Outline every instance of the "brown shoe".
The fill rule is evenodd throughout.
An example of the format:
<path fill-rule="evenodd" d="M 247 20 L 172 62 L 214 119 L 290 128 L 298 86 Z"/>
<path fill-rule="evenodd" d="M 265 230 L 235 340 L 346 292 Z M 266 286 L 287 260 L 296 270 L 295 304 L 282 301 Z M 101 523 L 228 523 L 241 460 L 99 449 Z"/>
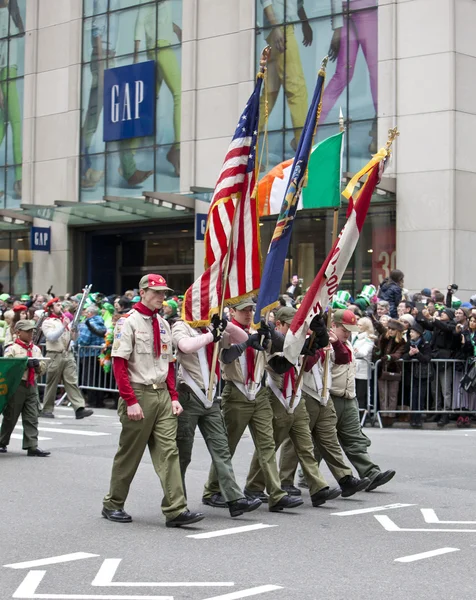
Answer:
<path fill-rule="evenodd" d="M 127 181 L 127 183 L 131 186 L 136 186 L 141 184 L 153 174 L 153 170 L 146 171 L 140 170 L 136 170 L 133 174 Z"/>
<path fill-rule="evenodd" d="M 180 175 L 180 151 L 179 147 L 175 147 L 173 146 L 169 151 L 166 156 L 167 160 L 171 163 L 174 168 L 175 174 L 175 176 L 179 177 Z"/>

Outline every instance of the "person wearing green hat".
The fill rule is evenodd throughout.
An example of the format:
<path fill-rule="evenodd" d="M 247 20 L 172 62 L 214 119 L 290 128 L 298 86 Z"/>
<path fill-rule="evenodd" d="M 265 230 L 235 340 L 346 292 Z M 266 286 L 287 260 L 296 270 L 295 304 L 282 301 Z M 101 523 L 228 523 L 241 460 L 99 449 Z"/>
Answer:
<path fill-rule="evenodd" d="M 164 319 L 168 322 L 171 328 L 179 319 L 177 313 L 178 309 L 178 305 L 176 301 L 172 299 L 167 299 L 169 300 L 164 301 L 163 306 Z"/>
<path fill-rule="evenodd" d="M 339 291 L 333 296 L 332 305 L 332 309 L 343 309 L 347 308 L 351 298 L 351 294 L 347 291 Z"/>
<path fill-rule="evenodd" d="M 27 320 L 19 320 L 15 325 L 15 342 L 8 347 L 5 352 L 5 358 L 28 358 L 26 369 L 19 386 L 15 392 L 10 398 L 4 412 L 2 424 L 0 431 L 0 453 L 6 453 L 13 432 L 20 416 L 22 416 L 23 438 L 22 448 L 27 451 L 27 455 L 33 457 L 46 457 L 51 453 L 38 448 L 38 415 L 39 399 L 37 383 L 37 377 L 46 371 L 46 363 L 42 360 L 42 353 L 39 347 L 32 344 L 32 339 L 35 328 L 35 322 Z"/>

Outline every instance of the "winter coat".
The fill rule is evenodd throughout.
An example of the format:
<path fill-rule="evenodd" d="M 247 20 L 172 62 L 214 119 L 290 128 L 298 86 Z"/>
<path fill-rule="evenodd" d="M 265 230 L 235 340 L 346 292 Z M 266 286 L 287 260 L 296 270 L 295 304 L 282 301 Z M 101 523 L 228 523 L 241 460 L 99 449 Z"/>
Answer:
<path fill-rule="evenodd" d="M 403 339 L 398 343 L 395 338 L 387 338 L 385 334 L 382 334 L 375 345 L 373 356 L 374 362 L 381 359 L 383 370 L 393 373 L 402 373 L 402 363 L 398 362 L 408 350 L 408 344 Z M 389 355 L 391 359 L 387 359 Z"/>
<path fill-rule="evenodd" d="M 396 319 L 398 318 L 397 305 L 401 302 L 402 298 L 402 289 L 398 284 L 391 280 L 385 280 L 382 284 L 380 288 L 378 296 L 380 300 L 383 300 L 389 302 L 390 308 L 390 316 Z"/>
<path fill-rule="evenodd" d="M 358 379 L 367 380 L 369 377 L 369 366 L 371 362 L 374 345 L 374 340 L 370 339 L 367 333 L 363 332 L 358 334 L 353 341 L 353 348 L 356 361 L 356 372 L 355 377 Z"/>
<path fill-rule="evenodd" d="M 408 365 L 410 368 L 409 372 L 413 375 L 413 378 L 420 379 L 428 379 L 430 372 L 430 363 L 432 355 L 432 349 L 430 344 L 421 337 L 416 346 L 420 352 L 412 356 L 409 353 L 409 348 L 402 358 L 406 361 L 418 361 L 418 364 L 413 363 L 413 365 Z"/>
<path fill-rule="evenodd" d="M 460 344 L 457 343 L 456 336 L 455 325 L 454 321 L 442 321 L 437 319 L 430 321 L 422 317 L 417 317 L 417 322 L 426 330 L 432 331 L 432 338 L 430 343 L 432 350 L 432 357 L 439 359 L 450 359 L 454 357 L 455 352 Z"/>

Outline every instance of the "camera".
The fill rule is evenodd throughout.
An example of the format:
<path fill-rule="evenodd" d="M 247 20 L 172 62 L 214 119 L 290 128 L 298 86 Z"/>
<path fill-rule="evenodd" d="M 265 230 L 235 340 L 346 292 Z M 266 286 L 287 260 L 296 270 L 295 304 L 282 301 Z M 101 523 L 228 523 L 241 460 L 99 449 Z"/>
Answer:
<path fill-rule="evenodd" d="M 452 284 L 448 286 L 448 290 L 458 291 L 458 285 L 456 284 Z"/>

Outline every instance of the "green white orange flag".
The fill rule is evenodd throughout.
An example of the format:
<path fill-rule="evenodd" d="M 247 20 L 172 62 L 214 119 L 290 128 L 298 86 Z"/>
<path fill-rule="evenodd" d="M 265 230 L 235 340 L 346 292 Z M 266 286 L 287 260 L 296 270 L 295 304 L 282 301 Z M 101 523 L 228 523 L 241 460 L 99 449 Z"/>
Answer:
<path fill-rule="evenodd" d="M 308 179 L 307 186 L 303 188 L 297 209 L 332 208 L 339 207 L 341 194 L 340 187 L 342 175 L 342 163 L 344 132 L 340 132 L 314 145 L 312 149 L 308 166 Z M 290 159 L 279 164 L 261 179 L 258 185 L 258 193 L 260 217 L 279 213 L 290 176 L 294 159 Z"/>

